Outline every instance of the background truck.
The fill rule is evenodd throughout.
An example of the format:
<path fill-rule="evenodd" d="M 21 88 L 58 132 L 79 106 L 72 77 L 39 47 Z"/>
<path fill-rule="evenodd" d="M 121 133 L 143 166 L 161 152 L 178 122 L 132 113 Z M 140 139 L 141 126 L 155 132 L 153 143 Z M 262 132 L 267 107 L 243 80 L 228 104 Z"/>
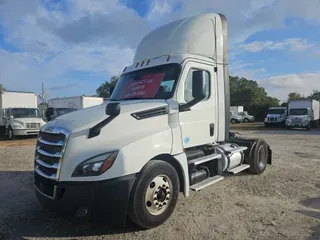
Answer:
<path fill-rule="evenodd" d="M 268 110 L 268 112 L 264 122 L 265 127 L 268 127 L 272 125 L 284 126 L 287 116 L 288 112 L 287 107 L 270 107 Z"/>
<path fill-rule="evenodd" d="M 45 123 L 41 117 L 39 109 L 37 107 L 37 95 L 33 93 L 21 92 L 14 92 L 6 91 L 1 93 L 0 94 L 0 124 L 1 132 L 11 140 L 14 136 L 29 135 L 37 135 L 40 129 Z"/>
<path fill-rule="evenodd" d="M 142 228 L 153 228 L 165 222 L 174 211 L 180 191 L 187 197 L 191 190 L 198 191 L 218 182 L 229 174 L 236 174 L 246 169 L 255 174 L 261 174 L 271 162 L 271 149 L 263 139 L 240 138 L 229 131 L 230 119 L 230 100 L 227 41 L 227 23 L 225 17 L 219 14 L 204 14 L 172 22 L 154 30 L 142 39 L 136 51 L 132 65 L 125 68 L 122 73 L 109 101 L 101 105 L 72 112 L 47 123 L 41 130 L 35 155 L 34 183 L 37 197 L 42 204 L 57 211 L 65 211 L 81 216 L 99 217 L 116 225 L 124 225 L 128 216 L 134 222 Z"/>
<path fill-rule="evenodd" d="M 249 114 L 248 111 L 244 111 L 244 107 L 242 106 L 231 106 L 230 108 L 230 112 L 234 113 L 233 114 L 233 115 L 237 115 L 241 116 L 243 122 L 247 123 L 249 122 L 253 122 L 255 121 L 255 117 Z"/>
<path fill-rule="evenodd" d="M 59 116 L 81 109 L 98 105 L 103 103 L 104 99 L 100 97 L 78 96 L 73 96 L 75 97 L 56 98 L 48 100 L 48 107 L 46 111 L 46 117 L 48 121 L 49 121 Z"/>
<path fill-rule="evenodd" d="M 287 129 L 296 128 L 294 127 L 302 128 L 306 128 L 310 130 L 312 126 L 313 127 L 315 128 L 319 127 L 319 117 L 320 113 L 319 106 L 319 102 L 315 100 L 309 99 L 301 99 L 299 100 L 293 100 L 289 101 L 288 106 L 288 116 L 286 120 L 286 125 Z"/>

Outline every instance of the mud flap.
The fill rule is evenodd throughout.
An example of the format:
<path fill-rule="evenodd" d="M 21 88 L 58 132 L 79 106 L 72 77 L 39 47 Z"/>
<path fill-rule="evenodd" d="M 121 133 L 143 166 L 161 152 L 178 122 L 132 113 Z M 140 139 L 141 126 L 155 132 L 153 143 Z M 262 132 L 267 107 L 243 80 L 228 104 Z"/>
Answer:
<path fill-rule="evenodd" d="M 267 164 L 271 165 L 272 163 L 272 151 L 269 145 L 268 146 L 268 157 Z"/>

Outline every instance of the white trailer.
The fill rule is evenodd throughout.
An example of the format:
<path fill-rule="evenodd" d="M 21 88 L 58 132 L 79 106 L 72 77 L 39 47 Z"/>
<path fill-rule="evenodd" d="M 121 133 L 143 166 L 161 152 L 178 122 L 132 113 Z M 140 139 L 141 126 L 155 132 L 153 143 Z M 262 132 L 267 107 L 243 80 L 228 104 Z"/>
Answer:
<path fill-rule="evenodd" d="M 93 106 L 99 105 L 103 103 L 103 98 L 99 97 L 79 96 L 76 96 L 72 97 L 56 98 L 48 100 L 48 107 L 57 108 L 70 108 L 78 110 L 81 109 Z"/>
<path fill-rule="evenodd" d="M 288 106 L 289 112 L 288 117 L 286 120 L 286 125 L 287 129 L 291 129 L 296 127 L 303 128 L 311 129 L 311 127 L 315 127 L 315 128 L 319 127 L 320 122 L 319 117 L 320 119 L 319 101 L 314 100 L 310 99 L 300 99 L 298 100 L 293 100 L 289 101 Z"/>
<path fill-rule="evenodd" d="M 6 136 L 11 140 L 14 136 L 27 135 L 34 135 L 38 134 L 39 130 L 45 123 L 41 117 L 39 110 L 37 107 L 37 95 L 33 93 L 21 92 L 14 92 L 6 91 L 1 93 L 0 94 L 0 126 L 2 133 Z"/>
<path fill-rule="evenodd" d="M 246 169 L 255 174 L 261 174 L 271 162 L 271 149 L 263 139 L 252 139 L 239 137 L 229 131 L 230 119 L 230 100 L 227 41 L 227 22 L 222 14 L 204 14 L 173 22 L 154 30 L 142 39 L 136 51 L 132 65 L 126 67 L 120 77 L 109 101 L 99 106 L 80 110 L 62 116 L 48 123 L 42 128 L 35 157 L 34 182 L 37 198 L 44 206 L 52 208 L 56 211 L 66 211 L 81 216 L 100 217 L 104 220 L 116 225 L 125 225 L 127 217 L 143 228 L 153 228 L 165 222 L 174 211 L 180 192 L 186 197 L 190 195 L 190 190 L 197 191 L 223 180 L 225 175 L 238 173 Z"/>
<path fill-rule="evenodd" d="M 79 96 L 76 96 L 72 97 L 56 98 L 48 100 L 48 107 L 45 115 L 46 115 L 47 120 L 49 121 L 67 113 L 69 113 L 73 111 L 98 105 L 102 104 L 104 102 L 104 98 L 99 97 Z"/>

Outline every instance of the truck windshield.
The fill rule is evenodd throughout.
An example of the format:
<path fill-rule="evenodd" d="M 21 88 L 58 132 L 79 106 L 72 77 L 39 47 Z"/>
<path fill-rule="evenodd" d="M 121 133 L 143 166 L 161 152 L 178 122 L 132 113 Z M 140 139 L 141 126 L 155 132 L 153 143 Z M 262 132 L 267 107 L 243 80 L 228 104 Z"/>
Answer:
<path fill-rule="evenodd" d="M 112 101 L 119 100 L 142 99 L 168 99 L 172 97 L 174 92 L 177 81 L 180 74 L 181 68 L 179 64 L 173 63 L 175 64 L 168 64 L 135 71 L 121 76 L 114 90 L 110 99 Z"/>
<path fill-rule="evenodd" d="M 290 109 L 290 115 L 308 115 L 308 110 L 306 109 L 301 109 L 303 108 L 299 109 Z"/>
<path fill-rule="evenodd" d="M 284 110 L 282 109 L 269 109 L 268 112 L 268 114 L 283 114 L 284 112 Z"/>
<path fill-rule="evenodd" d="M 14 108 L 12 109 L 11 110 L 11 116 L 13 116 L 15 118 L 40 118 L 40 113 L 38 109 L 34 108 Z"/>

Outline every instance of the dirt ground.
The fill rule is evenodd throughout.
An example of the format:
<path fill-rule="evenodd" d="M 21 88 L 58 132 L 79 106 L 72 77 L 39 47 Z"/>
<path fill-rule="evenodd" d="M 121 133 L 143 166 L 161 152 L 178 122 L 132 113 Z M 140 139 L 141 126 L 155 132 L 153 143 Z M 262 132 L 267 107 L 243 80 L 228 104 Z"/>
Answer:
<path fill-rule="evenodd" d="M 273 163 L 261 176 L 244 173 L 228 177 L 224 180 L 186 198 L 181 195 L 175 212 L 167 222 L 158 228 L 145 231 L 139 231 L 133 226 L 123 229 L 111 229 L 106 226 L 99 226 L 84 222 L 77 222 L 59 218 L 48 212 L 41 209 L 35 197 L 32 182 L 33 159 L 35 139 L 27 139 L 13 146 L 8 143 L 0 142 L 0 239 L 163 239 L 167 240 L 190 239 L 268 239 L 313 240 L 320 239 L 320 130 L 309 131 L 301 130 L 292 131 L 259 129 L 254 131 L 237 130 L 246 136 L 262 137 L 269 143 L 273 151 Z"/>

